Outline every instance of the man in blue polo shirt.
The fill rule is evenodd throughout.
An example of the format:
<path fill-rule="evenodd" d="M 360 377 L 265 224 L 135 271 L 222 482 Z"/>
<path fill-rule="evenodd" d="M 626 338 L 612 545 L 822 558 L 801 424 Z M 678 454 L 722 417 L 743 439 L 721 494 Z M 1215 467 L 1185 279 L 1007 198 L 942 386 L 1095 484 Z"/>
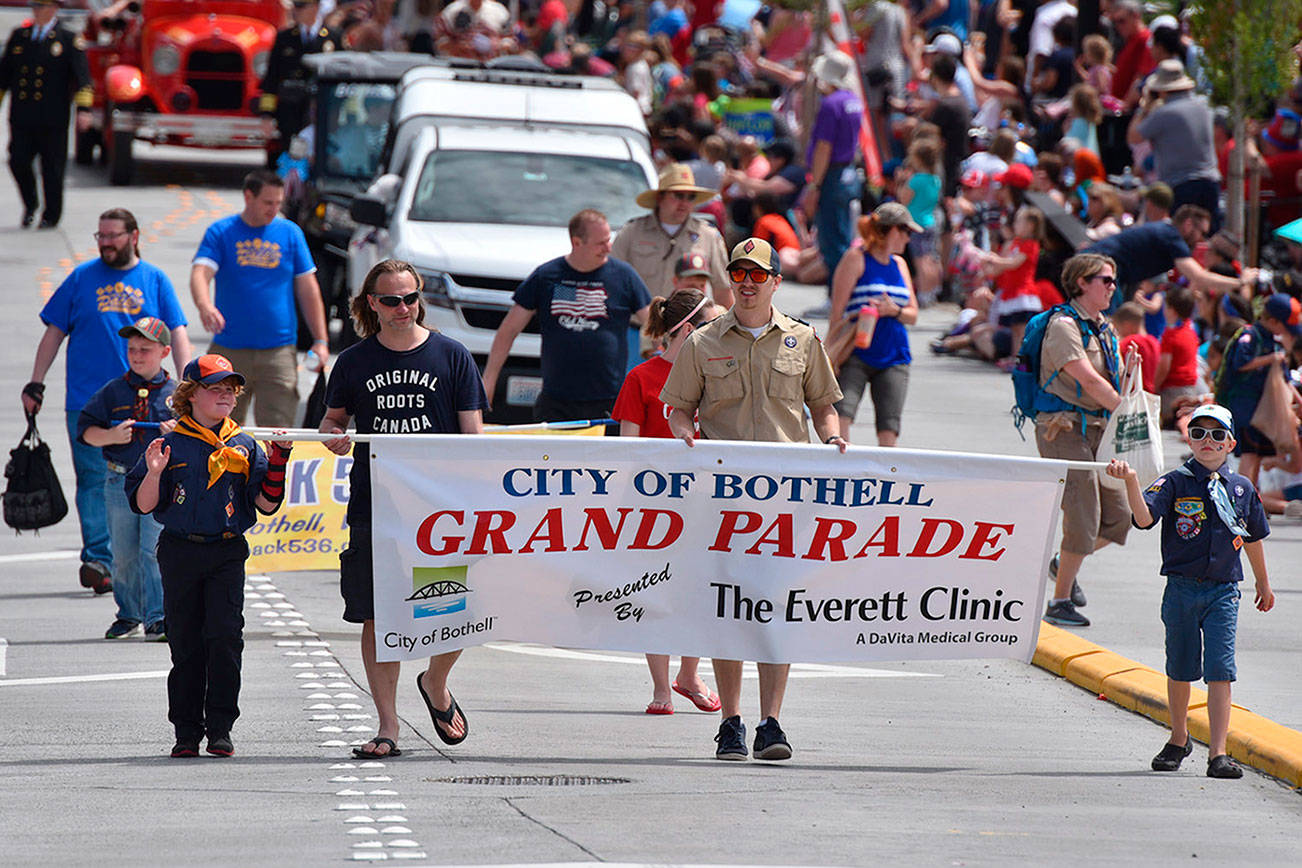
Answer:
<path fill-rule="evenodd" d="M 319 361 L 316 370 L 323 370 L 328 357 L 327 330 L 324 308 L 315 274 L 316 269 L 301 228 L 278 214 L 284 199 L 284 182 L 273 173 L 258 169 L 244 178 L 244 211 L 214 222 L 206 231 L 193 262 L 190 289 L 204 326 L 216 337 L 209 351 L 226 357 L 248 380 L 230 417 L 243 425 L 250 402 L 256 400 L 256 418 L 259 425 L 282 428 L 294 426 L 298 402 L 296 341 L 297 337 L 296 300 L 314 340 L 312 348 Z M 209 293 L 215 277 L 215 300 Z"/>
<path fill-rule="evenodd" d="M 192 355 L 184 315 L 170 280 L 160 269 L 140 259 L 138 223 L 127 209 L 113 208 L 100 215 L 95 238 L 101 258 L 81 265 L 72 271 L 41 310 L 40 317 L 46 328 L 37 349 L 30 382 L 22 389 L 22 402 L 26 413 L 39 413 L 44 396 L 45 378 L 63 342 L 67 337 L 65 411 L 76 480 L 76 504 L 82 539 L 80 583 L 100 594 L 111 591 L 112 558 L 104 491 L 108 471 L 102 451 L 77 439 L 77 419 L 84 404 L 109 380 L 124 374 L 128 368 L 126 345 L 118 333 L 145 315 L 159 318 L 170 330 L 173 361 L 179 374 Z"/>

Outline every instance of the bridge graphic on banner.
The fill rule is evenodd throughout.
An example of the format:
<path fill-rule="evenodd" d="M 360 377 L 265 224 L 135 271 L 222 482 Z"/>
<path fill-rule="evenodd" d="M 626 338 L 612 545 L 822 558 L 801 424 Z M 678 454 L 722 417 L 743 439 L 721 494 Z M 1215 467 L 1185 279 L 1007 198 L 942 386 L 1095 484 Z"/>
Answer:
<path fill-rule="evenodd" d="M 470 592 L 466 579 L 468 570 L 467 565 L 435 568 L 427 567 L 412 567 L 413 592 L 405 601 L 412 603 L 413 616 L 418 618 L 438 616 L 464 610 L 466 606 L 466 594 Z"/>

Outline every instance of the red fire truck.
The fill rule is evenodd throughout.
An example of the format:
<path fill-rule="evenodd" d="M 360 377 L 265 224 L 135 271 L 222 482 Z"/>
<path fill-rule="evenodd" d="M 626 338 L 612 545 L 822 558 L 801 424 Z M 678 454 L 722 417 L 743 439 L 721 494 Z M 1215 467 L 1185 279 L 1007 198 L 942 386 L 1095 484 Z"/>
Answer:
<path fill-rule="evenodd" d="M 98 146 L 112 184 L 129 185 L 133 172 L 133 143 L 138 140 L 161 144 L 213 148 L 265 148 L 270 132 L 257 113 L 259 85 L 277 29 L 285 22 L 285 9 L 280 0 L 124 0 L 88 17 L 85 34 L 88 60 L 95 93 L 93 127 L 76 138 L 76 161 L 91 164 Z"/>

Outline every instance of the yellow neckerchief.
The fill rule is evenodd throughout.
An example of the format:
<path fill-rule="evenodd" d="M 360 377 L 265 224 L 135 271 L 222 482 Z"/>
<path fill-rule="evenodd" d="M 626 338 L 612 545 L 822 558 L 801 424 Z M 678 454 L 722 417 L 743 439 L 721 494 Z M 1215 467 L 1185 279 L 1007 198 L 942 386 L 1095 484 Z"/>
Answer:
<path fill-rule="evenodd" d="M 212 446 L 214 450 L 208 459 L 208 469 L 209 477 L 207 487 L 211 488 L 224 473 L 228 471 L 244 475 L 247 479 L 250 467 L 247 455 L 227 445 L 229 441 L 240 433 L 242 429 L 228 417 L 222 419 L 219 433 L 215 433 L 210 429 L 198 423 L 188 414 L 180 418 L 175 429 L 176 433 L 196 438 Z"/>

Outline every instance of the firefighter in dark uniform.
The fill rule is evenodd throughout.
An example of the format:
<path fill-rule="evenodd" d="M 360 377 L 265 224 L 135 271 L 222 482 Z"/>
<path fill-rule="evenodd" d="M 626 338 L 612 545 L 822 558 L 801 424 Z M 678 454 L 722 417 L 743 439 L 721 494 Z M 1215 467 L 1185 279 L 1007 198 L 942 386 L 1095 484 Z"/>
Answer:
<path fill-rule="evenodd" d="M 274 167 L 277 156 L 288 147 L 290 139 L 308 124 L 310 103 L 309 75 L 301 60 L 307 54 L 331 52 L 343 48 L 342 35 L 316 23 L 320 5 L 314 0 L 293 0 L 293 24 L 277 33 L 269 58 L 266 72 L 260 84 L 261 96 L 258 109 L 265 117 L 274 120 L 279 136 L 278 146 L 269 149 L 269 165 Z"/>
<path fill-rule="evenodd" d="M 64 179 L 68 148 L 68 118 L 71 107 L 76 104 L 78 130 L 88 129 L 93 95 L 82 39 L 56 20 L 56 0 L 31 0 L 33 20 L 13 31 L 0 58 L 0 99 L 6 91 L 10 96 L 10 124 L 9 165 L 24 204 L 21 226 L 31 226 L 39 203 L 33 160 L 40 156 L 44 206 L 39 228 L 57 227 L 62 212 Z"/>

